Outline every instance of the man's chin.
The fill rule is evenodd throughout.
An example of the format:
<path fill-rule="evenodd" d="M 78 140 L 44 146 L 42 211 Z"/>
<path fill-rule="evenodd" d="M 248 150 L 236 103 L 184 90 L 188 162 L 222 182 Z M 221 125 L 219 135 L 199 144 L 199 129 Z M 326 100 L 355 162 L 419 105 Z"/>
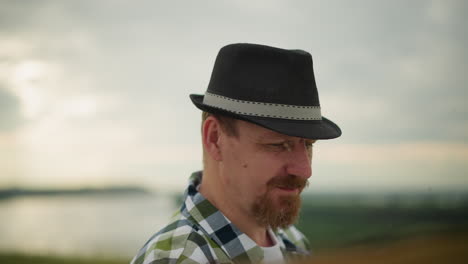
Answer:
<path fill-rule="evenodd" d="M 281 192 L 271 191 L 260 199 L 256 203 L 253 208 L 253 211 L 258 223 L 265 226 L 269 226 L 274 229 L 286 227 L 294 223 L 297 219 L 299 214 L 299 210 L 301 205 L 301 200 L 299 195 L 294 193 L 279 191 Z"/>

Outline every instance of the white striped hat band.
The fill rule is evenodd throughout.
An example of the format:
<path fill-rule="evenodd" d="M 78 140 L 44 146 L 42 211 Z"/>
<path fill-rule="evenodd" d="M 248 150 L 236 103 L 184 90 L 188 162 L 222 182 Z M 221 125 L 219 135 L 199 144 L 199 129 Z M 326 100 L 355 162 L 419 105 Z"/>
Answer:
<path fill-rule="evenodd" d="M 231 112 L 244 115 L 286 119 L 297 120 L 322 120 L 321 111 L 320 106 L 303 106 L 280 104 L 260 102 L 239 100 L 207 92 L 206 92 L 203 100 L 203 104 Z"/>

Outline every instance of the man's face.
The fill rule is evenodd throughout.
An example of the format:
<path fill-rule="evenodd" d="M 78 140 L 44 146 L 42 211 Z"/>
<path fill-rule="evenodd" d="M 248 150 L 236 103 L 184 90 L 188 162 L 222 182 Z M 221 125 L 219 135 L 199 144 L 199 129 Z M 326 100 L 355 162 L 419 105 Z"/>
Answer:
<path fill-rule="evenodd" d="M 231 198 L 233 205 L 255 218 L 260 225 L 274 228 L 287 226 L 293 223 L 298 216 L 300 205 L 300 194 L 307 183 L 307 179 L 311 176 L 312 143 L 316 141 L 295 137 L 287 136 L 244 121 L 237 121 L 238 137 L 222 135 L 221 154 L 222 152 L 221 174 L 226 185 L 226 195 Z"/>

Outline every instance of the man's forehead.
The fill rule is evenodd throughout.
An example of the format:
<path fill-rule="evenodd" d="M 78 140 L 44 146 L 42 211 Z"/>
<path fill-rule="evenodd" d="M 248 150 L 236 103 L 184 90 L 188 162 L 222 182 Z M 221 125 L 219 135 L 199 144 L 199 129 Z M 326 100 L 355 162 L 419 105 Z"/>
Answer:
<path fill-rule="evenodd" d="M 239 127 L 245 131 L 240 131 L 240 133 L 245 132 L 248 136 L 252 138 L 261 141 L 266 140 L 285 139 L 283 140 L 297 139 L 298 137 L 291 136 L 280 133 L 260 126 L 252 123 L 240 120 L 238 120 L 241 125 Z"/>

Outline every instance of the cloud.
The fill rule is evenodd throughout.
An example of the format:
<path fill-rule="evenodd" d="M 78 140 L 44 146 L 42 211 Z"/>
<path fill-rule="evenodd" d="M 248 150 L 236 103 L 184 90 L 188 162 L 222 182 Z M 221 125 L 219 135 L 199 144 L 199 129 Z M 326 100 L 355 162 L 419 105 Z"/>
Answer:
<path fill-rule="evenodd" d="M 468 143 L 461 144 L 451 143 L 429 142 L 408 143 L 392 144 L 348 144 L 344 143 L 326 144 L 322 146 L 319 141 L 316 151 L 314 153 L 319 162 L 357 164 L 363 165 L 393 163 L 405 162 L 412 163 L 410 162 L 419 163 L 423 162 L 430 163 L 449 163 L 468 164 Z"/>
<path fill-rule="evenodd" d="M 0 132 L 10 132 L 15 130 L 20 127 L 24 120 L 23 119 L 21 114 L 20 103 L 19 99 L 13 94 L 6 89 L 0 86 Z"/>
<path fill-rule="evenodd" d="M 36 164 L 44 171 L 28 170 L 45 176 L 54 174 L 54 158 L 67 158 L 59 174 L 74 170 L 88 179 L 121 170 L 128 174 L 148 175 L 164 167 L 174 169 L 173 174 L 185 172 L 188 166 L 175 166 L 179 151 L 191 156 L 185 161 L 198 166 L 199 131 L 200 113 L 189 101 L 188 94 L 204 92 L 208 83 L 216 53 L 221 46 L 234 42 L 256 42 L 287 48 L 300 48 L 312 52 L 319 91 L 324 115 L 340 124 L 344 135 L 338 142 L 344 146 L 325 155 L 333 163 L 334 153 L 338 153 L 337 164 L 349 156 L 370 158 L 373 163 L 383 163 L 390 158 L 405 157 L 396 161 L 417 160 L 419 156 L 440 161 L 436 148 L 449 158 L 462 151 L 454 146 L 468 141 L 468 110 L 466 106 L 467 61 L 465 25 L 466 1 L 295 1 L 263 1 L 252 4 L 246 1 L 209 1 L 205 4 L 152 1 L 65 1 L 7 1 L 0 7 L 0 82 L 5 83 L 8 89 L 0 89 L 1 130 L 19 129 L 25 109 L 38 114 L 30 115 L 34 121 L 19 136 L 26 151 L 25 167 Z M 21 85 L 11 81 L 17 71 L 32 62 L 40 66 L 41 74 L 33 80 L 25 80 Z M 77 160 L 89 165 L 79 171 Z M 112 170 L 114 162 L 121 167 Z M 49 149 L 43 147 L 47 142 Z"/>
<path fill-rule="evenodd" d="M 350 22 L 337 27 L 337 30 L 346 30 L 345 34 L 336 36 L 337 41 L 331 43 L 331 51 L 330 58 L 319 58 L 316 64 L 323 108 L 328 117 L 342 125 L 344 138 L 350 141 L 372 143 L 382 142 L 439 141 L 447 141 L 464 142 L 468 141 L 468 108 L 465 102 L 468 96 L 465 89 L 468 78 L 464 72 L 468 66 L 468 54 L 465 47 L 468 46 L 468 36 L 463 33 L 465 26 L 462 22 L 465 14 L 460 10 L 467 10 L 467 4 L 463 1 L 442 1 L 424 2 L 414 1 L 401 9 L 401 2 L 361 1 L 350 3 L 336 10 Z M 343 13 L 348 12 L 354 14 L 352 19 Z M 361 3 L 368 8 L 357 9 Z"/>

